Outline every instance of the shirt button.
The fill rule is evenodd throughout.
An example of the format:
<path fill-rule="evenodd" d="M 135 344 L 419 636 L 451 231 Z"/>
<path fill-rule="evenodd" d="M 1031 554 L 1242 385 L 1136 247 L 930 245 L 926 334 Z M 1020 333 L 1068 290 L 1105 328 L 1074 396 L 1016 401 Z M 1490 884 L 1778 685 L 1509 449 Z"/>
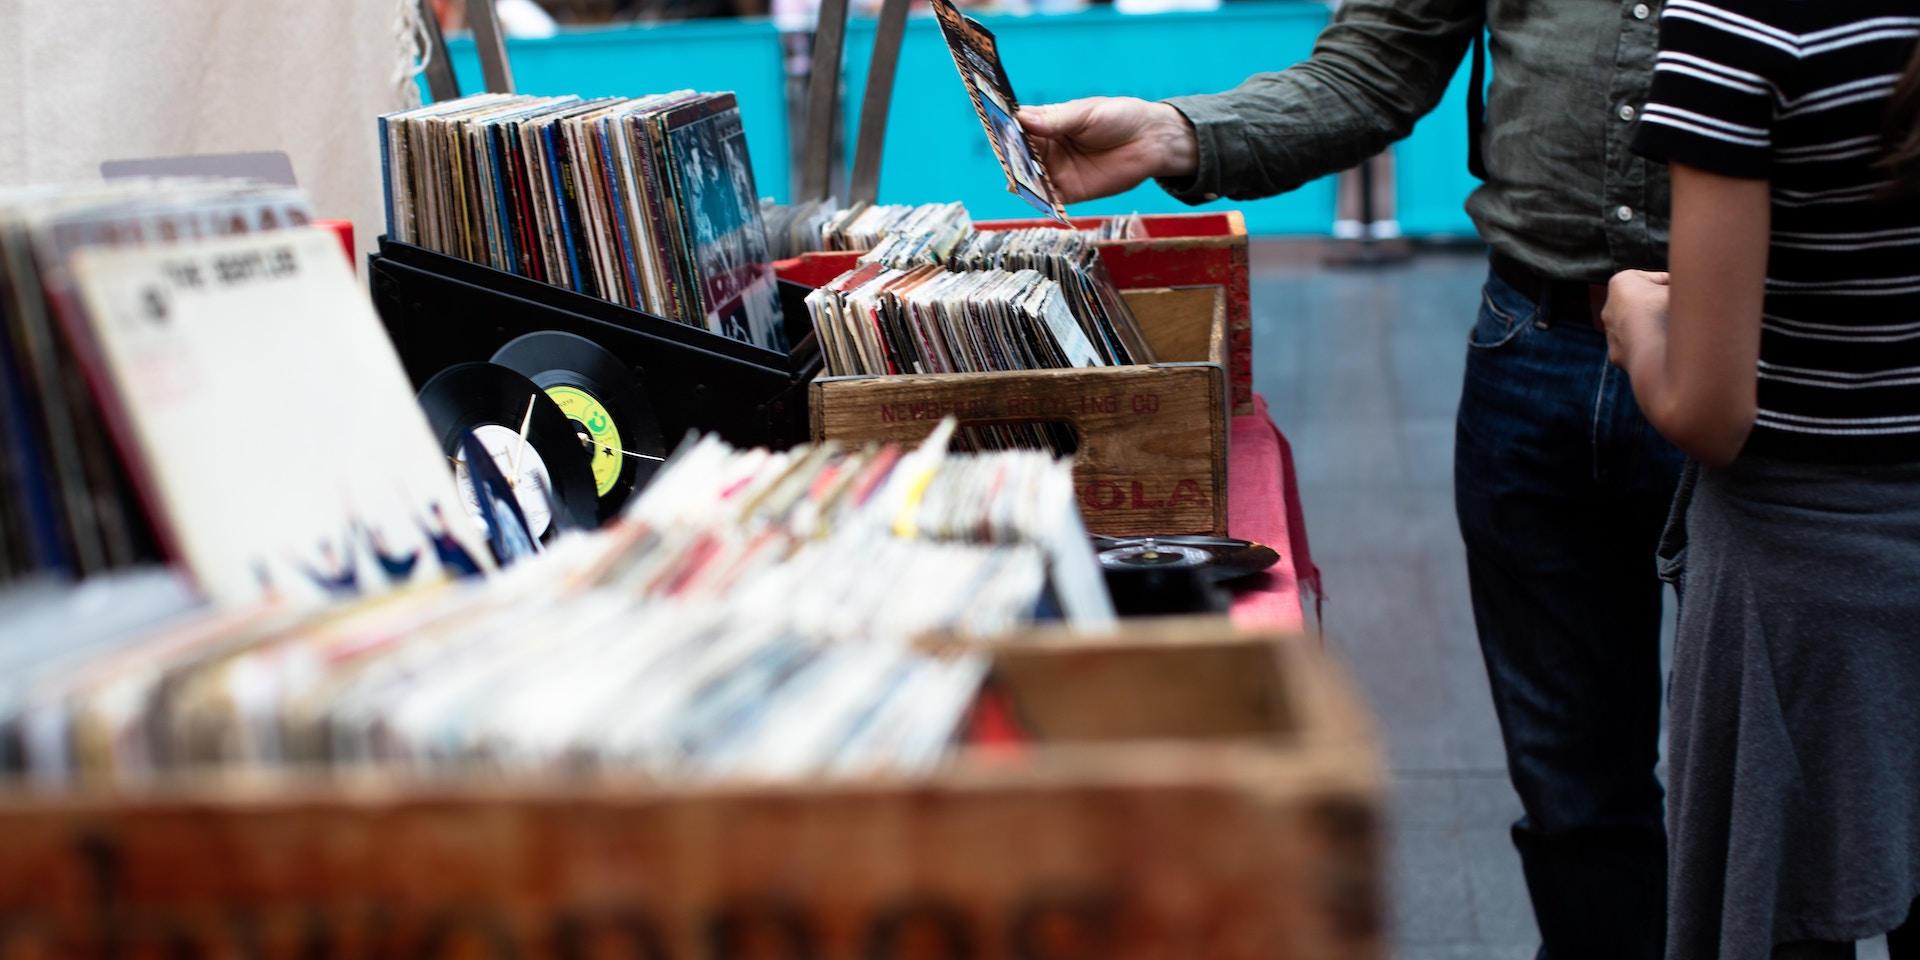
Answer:
<path fill-rule="evenodd" d="M 1631 10 L 1633 17 L 1638 20 L 1645 20 L 1651 15 L 1651 9 L 1646 3 L 1637 3 Z"/>
<path fill-rule="evenodd" d="M 1631 207 L 1623 205 L 1616 208 L 1615 213 L 1616 218 L 1623 222 L 1629 222 L 1633 219 L 1634 213 Z"/>
<path fill-rule="evenodd" d="M 1636 115 L 1636 111 L 1634 107 L 1628 104 L 1621 104 L 1618 109 L 1617 114 L 1622 121 L 1632 121 Z"/>

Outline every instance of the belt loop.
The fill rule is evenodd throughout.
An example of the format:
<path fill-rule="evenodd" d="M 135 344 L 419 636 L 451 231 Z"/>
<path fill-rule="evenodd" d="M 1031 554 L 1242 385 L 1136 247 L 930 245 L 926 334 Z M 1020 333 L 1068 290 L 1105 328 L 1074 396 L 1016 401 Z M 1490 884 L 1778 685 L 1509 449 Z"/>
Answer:
<path fill-rule="evenodd" d="M 1543 279 L 1540 283 L 1539 294 L 1536 299 L 1536 308 L 1534 316 L 1534 325 L 1537 330 L 1548 330 L 1553 321 L 1552 312 L 1553 292 L 1554 288 L 1552 283 Z"/>

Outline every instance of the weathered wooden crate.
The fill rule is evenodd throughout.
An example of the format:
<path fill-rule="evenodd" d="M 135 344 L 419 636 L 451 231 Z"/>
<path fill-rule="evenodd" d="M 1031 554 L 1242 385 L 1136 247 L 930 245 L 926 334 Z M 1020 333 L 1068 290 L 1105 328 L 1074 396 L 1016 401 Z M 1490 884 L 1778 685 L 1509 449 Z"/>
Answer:
<path fill-rule="evenodd" d="M 1219 286 L 1123 291 L 1161 363 L 1119 367 L 964 374 L 816 377 L 808 400 L 813 438 L 855 443 L 878 441 L 918 442 L 949 414 L 964 424 L 1055 422 L 1069 424 L 1078 439 L 1074 471 L 1078 498 L 1090 530 L 1104 535 L 1226 533 L 1228 445 L 1225 296 Z"/>
<path fill-rule="evenodd" d="M 1147 288 L 1219 284 L 1225 292 L 1227 325 L 1227 368 L 1232 414 L 1252 414 L 1251 310 L 1248 241 L 1244 218 L 1238 211 L 1178 214 L 1151 214 L 1140 217 L 1148 236 L 1142 239 L 1103 241 L 1098 248 L 1115 283 L 1122 288 Z M 781 263 L 782 278 L 817 287 L 853 266 L 859 253 L 815 253 Z M 1050 225 L 1047 220 L 1005 220 L 978 222 L 978 229 L 997 230 Z M 1080 228 L 1097 227 L 1111 217 L 1073 218 Z"/>
<path fill-rule="evenodd" d="M 991 689 L 1028 734 L 1019 745 L 968 749 L 933 774 L 917 779 L 703 786 L 612 782 L 537 786 L 268 779 L 119 795 L 0 794 L 0 955 L 11 957 L 523 958 L 1012 958 L 1361 960 L 1380 957 L 1380 761 L 1359 707 L 1317 646 L 1294 637 L 1233 635 L 1223 621 L 1165 622 L 1095 641 L 1050 634 L 995 646 Z"/>

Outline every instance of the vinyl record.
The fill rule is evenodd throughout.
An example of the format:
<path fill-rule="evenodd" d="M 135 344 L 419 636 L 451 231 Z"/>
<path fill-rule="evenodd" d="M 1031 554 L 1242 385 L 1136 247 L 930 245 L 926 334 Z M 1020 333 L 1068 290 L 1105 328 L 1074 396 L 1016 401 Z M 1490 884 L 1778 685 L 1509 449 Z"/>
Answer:
<path fill-rule="evenodd" d="M 500 365 L 474 362 L 457 364 L 440 371 L 423 386 L 418 397 L 446 455 L 459 459 L 463 439 L 471 432 L 491 451 L 502 472 L 513 472 L 518 501 L 536 538 L 558 528 L 596 528 L 599 516 L 587 450 L 580 444 L 570 420 L 548 396 L 529 379 Z M 525 447 L 519 441 L 521 425 L 532 403 Z M 542 491 L 551 492 L 551 507 Z"/>
<path fill-rule="evenodd" d="M 1122 568 L 1153 568 L 1157 569 L 1178 568 L 1195 569 L 1207 567 L 1212 563 L 1213 555 L 1204 549 L 1150 543 L 1124 543 L 1101 550 L 1099 556 L 1102 566 L 1109 569 Z"/>
<path fill-rule="evenodd" d="M 1264 571 L 1278 561 L 1279 553 L 1266 545 L 1239 539 L 1202 536 L 1175 535 L 1125 538 L 1093 537 L 1102 566 L 1108 569 L 1184 566 L 1202 568 L 1213 581 L 1222 582 Z"/>
<path fill-rule="evenodd" d="M 1100 551 L 1099 555 L 1105 580 L 1117 613 L 1123 616 L 1151 616 L 1217 612 L 1224 606 L 1224 592 L 1214 584 L 1218 578 L 1212 567 L 1212 555 L 1198 548 L 1160 546 L 1148 543 L 1124 543 Z"/>
<path fill-rule="evenodd" d="M 492 362 L 520 373 L 543 389 L 575 426 L 576 433 L 590 437 L 590 464 L 602 522 L 616 515 L 634 490 L 643 487 L 661 463 L 667 452 L 658 422 L 636 375 L 614 355 L 588 338 L 561 331 L 542 331 L 525 334 L 507 343 L 493 355 Z"/>

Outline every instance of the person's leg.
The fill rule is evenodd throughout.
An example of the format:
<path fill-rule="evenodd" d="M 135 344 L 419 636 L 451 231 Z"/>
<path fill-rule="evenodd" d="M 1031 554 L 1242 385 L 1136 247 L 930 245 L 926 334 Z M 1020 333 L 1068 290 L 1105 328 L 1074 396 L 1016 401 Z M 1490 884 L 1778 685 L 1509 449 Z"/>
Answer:
<path fill-rule="evenodd" d="M 1889 960 L 1920 960 L 1920 900 L 1915 905 L 1911 908 L 1907 919 L 1897 928 L 1887 934 Z"/>
<path fill-rule="evenodd" d="M 1513 828 L 1547 959 L 1658 959 L 1664 947 L 1666 853 L 1661 788 L 1655 777 L 1661 686 L 1659 643 L 1661 589 L 1653 554 L 1678 472 L 1679 456 L 1644 425 L 1621 374 L 1607 365 L 1604 338 L 1574 320 L 1539 328 L 1532 303 L 1493 278 L 1473 336 L 1457 426 L 1456 500 L 1467 556 L 1475 617 L 1513 781 L 1526 815 Z"/>

